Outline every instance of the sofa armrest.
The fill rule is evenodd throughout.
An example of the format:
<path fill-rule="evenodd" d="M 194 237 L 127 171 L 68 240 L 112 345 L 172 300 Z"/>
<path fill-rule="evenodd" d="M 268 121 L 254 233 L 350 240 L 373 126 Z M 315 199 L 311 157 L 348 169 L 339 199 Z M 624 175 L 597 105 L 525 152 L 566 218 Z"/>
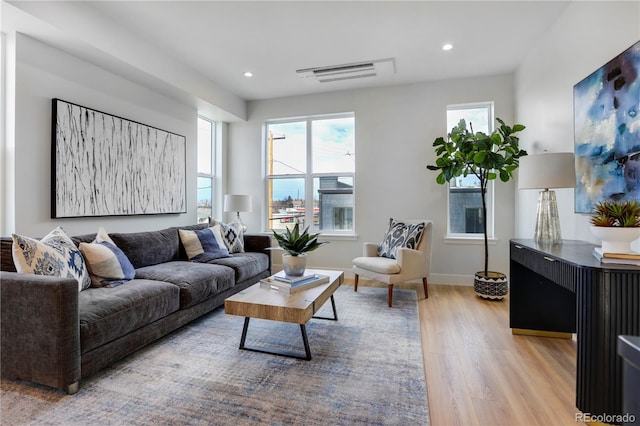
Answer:
<path fill-rule="evenodd" d="M 267 255 L 269 260 L 269 271 L 271 271 L 272 263 L 271 256 L 271 252 L 268 248 L 272 246 L 272 238 L 270 235 L 250 234 L 244 234 L 244 248 L 245 252 L 254 252 L 263 253 Z"/>
<path fill-rule="evenodd" d="M 78 306 L 78 285 L 76 280 L 72 279 L 0 271 L 0 339 L 1 373 L 4 378 L 28 380 L 37 383 L 65 390 L 70 393 L 76 392 L 80 375 L 81 356 Z"/>

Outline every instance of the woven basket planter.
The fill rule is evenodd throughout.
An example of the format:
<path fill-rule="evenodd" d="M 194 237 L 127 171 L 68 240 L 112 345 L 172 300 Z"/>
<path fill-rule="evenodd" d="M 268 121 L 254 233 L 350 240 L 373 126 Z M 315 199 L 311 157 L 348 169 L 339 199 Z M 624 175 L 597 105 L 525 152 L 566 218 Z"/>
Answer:
<path fill-rule="evenodd" d="M 483 270 L 479 272 L 475 273 L 474 280 L 474 290 L 476 294 L 482 298 L 488 299 L 501 300 L 508 294 L 508 283 L 507 276 L 501 272 L 488 271 L 486 275 Z"/>

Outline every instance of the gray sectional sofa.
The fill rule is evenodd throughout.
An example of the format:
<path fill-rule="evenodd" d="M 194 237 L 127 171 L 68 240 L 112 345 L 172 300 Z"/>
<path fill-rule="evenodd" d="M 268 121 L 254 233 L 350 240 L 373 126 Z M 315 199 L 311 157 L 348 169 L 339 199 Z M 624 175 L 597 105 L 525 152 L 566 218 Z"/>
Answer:
<path fill-rule="evenodd" d="M 189 262 L 179 239 L 179 229 L 204 229 L 204 224 L 149 232 L 108 234 L 112 240 L 127 256 L 136 270 L 135 279 L 115 288 L 90 288 L 79 292 L 77 280 L 16 273 L 11 254 L 12 238 L 0 238 L 0 293 L 1 313 L 0 326 L 1 374 L 4 379 L 22 379 L 75 393 L 81 379 L 90 375 L 223 304 L 224 299 L 270 275 L 271 264 L 270 255 L 271 237 L 261 235 L 244 235 L 245 252 L 204 263 Z M 76 244 L 93 241 L 95 233 L 72 237 Z"/>

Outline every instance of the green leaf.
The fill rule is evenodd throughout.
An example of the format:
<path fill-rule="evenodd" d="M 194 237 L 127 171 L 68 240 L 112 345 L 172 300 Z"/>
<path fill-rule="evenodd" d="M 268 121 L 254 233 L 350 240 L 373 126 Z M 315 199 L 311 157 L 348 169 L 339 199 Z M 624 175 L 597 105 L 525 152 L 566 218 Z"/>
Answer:
<path fill-rule="evenodd" d="M 487 155 L 486 151 L 478 151 L 473 157 L 473 162 L 477 164 L 484 162 Z"/>

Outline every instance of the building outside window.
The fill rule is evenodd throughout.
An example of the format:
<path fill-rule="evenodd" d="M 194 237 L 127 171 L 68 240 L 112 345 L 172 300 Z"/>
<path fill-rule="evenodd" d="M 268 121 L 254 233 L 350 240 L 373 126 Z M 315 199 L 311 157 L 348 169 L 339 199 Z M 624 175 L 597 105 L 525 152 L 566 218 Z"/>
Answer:
<path fill-rule="evenodd" d="M 208 218 L 212 216 L 214 195 L 213 191 L 214 185 L 214 161 L 215 127 L 215 123 L 202 117 L 198 117 L 197 146 L 197 219 L 198 223 L 204 223 L 208 222 Z"/>
<path fill-rule="evenodd" d="M 352 234 L 354 230 L 354 222 L 355 132 L 355 121 L 353 113 L 336 115 L 267 121 L 265 134 L 267 158 L 267 229 L 284 229 L 298 223 L 303 228 L 308 226 L 315 232 Z"/>
<path fill-rule="evenodd" d="M 476 176 L 470 174 L 465 177 L 461 176 L 453 179 L 449 183 L 448 212 L 448 236 L 453 237 L 482 237 L 483 232 L 482 223 L 482 205 L 480 183 Z M 488 134 L 493 131 L 493 102 L 488 102 L 470 104 L 452 105 L 447 106 L 447 126 L 448 132 L 457 125 L 460 119 L 465 119 L 468 127 L 471 123 L 474 132 L 482 132 Z M 487 186 L 487 212 L 488 216 L 487 227 L 488 238 L 493 236 L 493 180 Z"/>

